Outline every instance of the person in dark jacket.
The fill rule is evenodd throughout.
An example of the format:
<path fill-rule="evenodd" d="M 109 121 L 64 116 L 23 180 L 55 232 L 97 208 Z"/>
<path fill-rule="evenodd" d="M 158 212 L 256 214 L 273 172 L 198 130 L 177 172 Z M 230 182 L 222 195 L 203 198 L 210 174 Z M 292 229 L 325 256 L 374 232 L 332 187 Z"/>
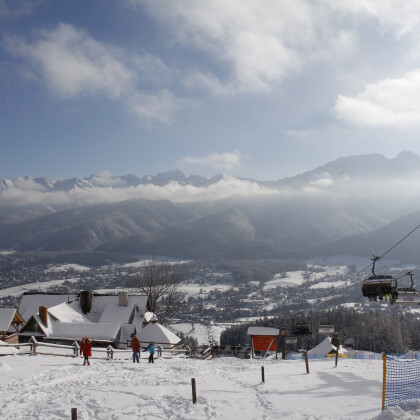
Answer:
<path fill-rule="evenodd" d="M 145 351 L 149 351 L 149 363 L 154 363 L 154 355 L 155 353 L 154 342 L 152 342 L 143 350 Z"/>
<path fill-rule="evenodd" d="M 133 363 L 137 362 L 138 364 L 139 362 L 139 355 L 141 346 L 139 340 L 135 334 L 131 334 L 131 345 L 133 352 Z"/>
<path fill-rule="evenodd" d="M 92 353 L 91 354 L 92 345 L 88 337 L 86 336 L 84 337 L 83 337 L 81 342 L 80 347 L 81 356 L 84 356 L 84 361 L 83 365 L 90 365 L 89 357 L 91 357 Z"/>

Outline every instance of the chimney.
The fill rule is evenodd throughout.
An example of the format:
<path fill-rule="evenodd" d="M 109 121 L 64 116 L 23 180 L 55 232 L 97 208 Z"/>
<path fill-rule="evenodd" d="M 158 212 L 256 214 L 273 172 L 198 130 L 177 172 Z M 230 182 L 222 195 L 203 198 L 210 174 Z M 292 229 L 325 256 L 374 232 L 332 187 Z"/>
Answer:
<path fill-rule="evenodd" d="M 128 292 L 124 291 L 123 292 L 119 292 L 119 306 L 128 306 Z"/>
<path fill-rule="evenodd" d="M 85 314 L 89 313 L 91 309 L 92 299 L 92 292 L 90 291 L 81 291 L 80 294 L 80 305 L 83 312 Z"/>
<path fill-rule="evenodd" d="M 48 327 L 48 308 L 45 306 L 40 306 L 39 309 L 39 314 L 40 318 L 46 327 Z"/>

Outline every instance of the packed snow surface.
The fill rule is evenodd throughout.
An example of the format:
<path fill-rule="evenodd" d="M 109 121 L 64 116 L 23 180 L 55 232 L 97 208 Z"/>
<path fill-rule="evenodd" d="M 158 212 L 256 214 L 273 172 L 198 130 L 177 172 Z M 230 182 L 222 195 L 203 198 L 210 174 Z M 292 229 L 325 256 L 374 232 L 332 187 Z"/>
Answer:
<path fill-rule="evenodd" d="M 134 419 L 143 418 L 166 419 L 309 419 L 313 420 L 330 419 L 374 419 L 381 420 L 414 419 L 420 416 L 419 400 L 410 401 L 381 413 L 382 360 L 340 359 L 337 368 L 333 360 L 310 360 L 310 374 L 306 374 L 304 360 L 248 360 L 232 358 L 221 358 L 207 361 L 192 359 L 157 359 L 154 364 L 147 364 L 143 358 L 138 365 L 126 360 L 92 360 L 91 366 L 82 367 L 81 360 L 49 356 L 27 356 L 5 356 L 0 359 L 0 388 L 2 396 L 0 404 L 0 418 L 15 419 L 55 419 L 70 418 L 71 408 L 78 408 L 78 419 Z M 191 404 L 191 378 L 195 378 L 197 386 L 197 404 Z M 261 366 L 265 367 L 265 384 L 261 380 Z"/>

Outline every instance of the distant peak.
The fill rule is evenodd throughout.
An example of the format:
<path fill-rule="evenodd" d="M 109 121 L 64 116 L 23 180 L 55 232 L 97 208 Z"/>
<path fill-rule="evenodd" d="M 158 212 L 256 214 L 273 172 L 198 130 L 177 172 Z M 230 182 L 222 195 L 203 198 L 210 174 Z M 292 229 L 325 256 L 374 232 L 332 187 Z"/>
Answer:
<path fill-rule="evenodd" d="M 395 159 L 408 159 L 406 158 L 415 159 L 420 159 L 420 157 L 415 153 L 411 151 L 401 151 L 396 157 Z"/>

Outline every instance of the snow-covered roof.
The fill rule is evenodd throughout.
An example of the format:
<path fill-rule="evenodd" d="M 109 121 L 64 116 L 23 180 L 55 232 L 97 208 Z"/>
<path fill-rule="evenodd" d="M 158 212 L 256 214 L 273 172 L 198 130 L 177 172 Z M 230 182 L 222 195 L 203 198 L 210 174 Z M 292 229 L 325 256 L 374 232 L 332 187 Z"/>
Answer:
<path fill-rule="evenodd" d="M 146 322 L 150 322 L 154 316 L 155 317 L 156 317 L 154 313 L 149 311 L 148 311 L 144 313 L 144 318 Z"/>
<path fill-rule="evenodd" d="M 138 332 L 137 330 L 137 335 L 142 345 L 148 343 L 154 342 L 162 345 L 177 344 L 182 340 L 169 330 L 163 326 L 159 324 L 155 323 L 150 323 Z"/>
<path fill-rule="evenodd" d="M 247 335 L 261 335 L 274 336 L 278 336 L 279 334 L 279 329 L 267 327 L 249 327 L 248 330 Z"/>
<path fill-rule="evenodd" d="M 88 323 L 92 323 L 83 313 L 77 300 L 73 302 L 67 302 L 48 308 L 48 312 L 54 317 L 62 322 L 69 322 Z"/>
<path fill-rule="evenodd" d="M 77 298 L 77 295 L 71 294 L 59 294 L 37 293 L 31 294 L 23 294 L 19 307 L 19 312 L 25 321 L 27 322 L 32 315 L 38 312 L 40 306 L 45 306 L 49 308 L 76 298 Z"/>
<path fill-rule="evenodd" d="M 56 339 L 63 339 L 80 340 L 83 336 L 87 336 L 92 340 L 114 341 L 120 329 L 120 325 L 116 324 L 96 323 L 58 322 L 54 322 L 52 330 L 48 337 Z"/>
<path fill-rule="evenodd" d="M 4 332 L 8 330 L 12 322 L 16 312 L 16 309 L 12 308 L 0 308 L 0 331 Z"/>
<path fill-rule="evenodd" d="M 111 322 L 128 323 L 131 316 L 133 316 L 133 310 L 137 307 L 138 311 L 143 315 L 147 309 L 148 296 L 144 295 L 128 295 L 128 302 L 127 306 L 119 306 L 119 295 L 107 295 L 103 296 L 93 295 L 92 300 L 92 306 L 91 310 L 87 316 L 89 319 L 89 314 L 95 312 L 99 314 L 99 322 L 104 323 Z"/>
<path fill-rule="evenodd" d="M 337 347 L 332 344 L 331 341 L 331 337 L 326 337 L 322 342 L 312 349 L 308 351 L 308 354 L 313 355 L 325 355 L 332 351 L 332 350 L 337 351 Z M 341 346 L 339 346 L 338 353 L 341 354 L 347 353 L 347 350 L 345 349 Z"/>

